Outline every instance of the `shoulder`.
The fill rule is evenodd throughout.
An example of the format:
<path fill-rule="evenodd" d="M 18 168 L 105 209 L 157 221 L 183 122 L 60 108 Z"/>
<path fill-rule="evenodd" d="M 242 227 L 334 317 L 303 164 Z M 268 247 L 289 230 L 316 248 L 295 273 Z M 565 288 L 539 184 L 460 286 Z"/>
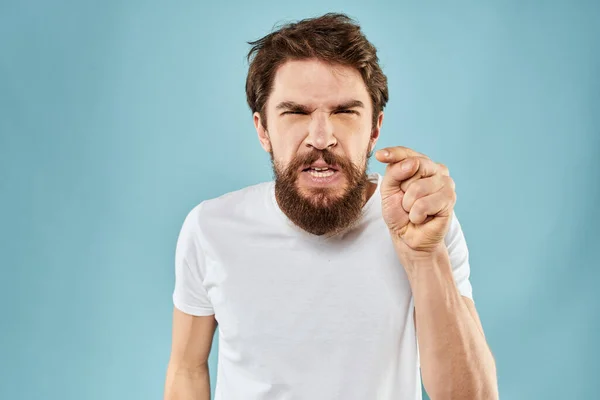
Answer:
<path fill-rule="evenodd" d="M 269 192 L 271 188 L 272 182 L 263 182 L 258 184 L 253 185 L 234 191 L 222 195 L 216 198 L 206 200 L 197 206 L 199 208 L 199 212 L 214 214 L 214 213 L 221 214 L 223 213 L 228 214 L 235 212 L 248 207 L 253 207 L 268 198 Z"/>
<path fill-rule="evenodd" d="M 233 218 L 238 219 L 242 219 L 246 216 L 254 214 L 260 211 L 262 207 L 267 207 L 273 183 L 274 182 L 264 182 L 253 185 L 234 191 L 227 193 L 215 198 L 205 200 L 195 206 L 188 214 L 187 219 L 189 224 L 198 227 L 217 221 L 221 223 Z"/>

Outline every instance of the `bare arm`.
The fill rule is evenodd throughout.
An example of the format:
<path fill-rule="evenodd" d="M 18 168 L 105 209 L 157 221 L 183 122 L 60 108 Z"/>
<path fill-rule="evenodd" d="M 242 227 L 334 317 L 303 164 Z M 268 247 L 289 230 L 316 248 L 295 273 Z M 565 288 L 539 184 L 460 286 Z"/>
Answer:
<path fill-rule="evenodd" d="M 206 316 L 194 316 L 186 314 L 174 307 L 173 317 L 172 342 L 171 354 L 167 371 L 164 398 L 166 400 L 210 400 L 210 380 L 208 366 L 208 361 L 214 333 L 217 325 L 214 315 Z"/>
<path fill-rule="evenodd" d="M 432 400 L 443 399 L 481 399 L 489 400 L 498 398 L 497 380 L 495 362 L 488 346 L 473 302 L 469 299 L 461 296 L 453 280 L 448 252 L 444 249 L 437 252 L 433 258 L 404 260 L 413 293 L 415 306 L 415 322 L 418 326 L 417 335 L 421 360 L 421 369 L 424 387 Z"/>

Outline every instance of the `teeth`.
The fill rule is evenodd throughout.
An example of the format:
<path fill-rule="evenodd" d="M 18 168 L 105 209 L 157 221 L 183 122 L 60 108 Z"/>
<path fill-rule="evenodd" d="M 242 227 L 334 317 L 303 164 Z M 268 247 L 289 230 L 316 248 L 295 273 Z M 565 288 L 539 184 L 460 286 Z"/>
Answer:
<path fill-rule="evenodd" d="M 324 178 L 332 176 L 334 173 L 334 171 L 332 170 L 327 170 L 323 172 L 321 171 L 316 171 L 312 169 L 308 171 L 311 176 L 319 178 Z"/>
<path fill-rule="evenodd" d="M 316 167 L 312 167 L 313 170 L 320 171 L 325 171 L 329 169 L 328 167 L 320 168 Z"/>

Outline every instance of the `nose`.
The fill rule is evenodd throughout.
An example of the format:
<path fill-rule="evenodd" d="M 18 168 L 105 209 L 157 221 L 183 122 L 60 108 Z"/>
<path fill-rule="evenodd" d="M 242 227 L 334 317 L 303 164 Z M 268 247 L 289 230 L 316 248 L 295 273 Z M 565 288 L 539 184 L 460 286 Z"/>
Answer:
<path fill-rule="evenodd" d="M 306 144 L 308 147 L 312 147 L 319 150 L 327 149 L 333 147 L 338 143 L 334 135 L 334 128 L 332 123 L 329 118 L 329 113 L 321 111 L 317 111 L 312 114 L 310 123 L 308 127 L 308 134 L 306 140 Z"/>

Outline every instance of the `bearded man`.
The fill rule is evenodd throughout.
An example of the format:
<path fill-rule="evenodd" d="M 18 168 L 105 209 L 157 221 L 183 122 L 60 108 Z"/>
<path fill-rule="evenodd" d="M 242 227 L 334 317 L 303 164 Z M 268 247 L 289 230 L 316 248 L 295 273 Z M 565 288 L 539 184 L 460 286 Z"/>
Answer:
<path fill-rule="evenodd" d="M 173 338 L 165 392 L 165 399 L 210 399 L 208 359 L 215 329 L 220 329 L 215 400 L 421 400 L 421 380 L 431 399 L 494 399 L 498 397 L 495 364 L 473 302 L 467 244 L 454 211 L 456 187 L 446 167 L 413 150 L 398 146 L 377 151 L 376 160 L 387 164 L 384 176 L 368 172 L 368 162 L 380 136 L 388 93 L 387 80 L 380 67 L 375 47 L 366 39 L 358 24 L 342 14 L 330 14 L 289 24 L 251 44 L 246 93 L 260 145 L 271 157 L 275 179 L 200 203 L 186 216 L 176 245 Z"/>

